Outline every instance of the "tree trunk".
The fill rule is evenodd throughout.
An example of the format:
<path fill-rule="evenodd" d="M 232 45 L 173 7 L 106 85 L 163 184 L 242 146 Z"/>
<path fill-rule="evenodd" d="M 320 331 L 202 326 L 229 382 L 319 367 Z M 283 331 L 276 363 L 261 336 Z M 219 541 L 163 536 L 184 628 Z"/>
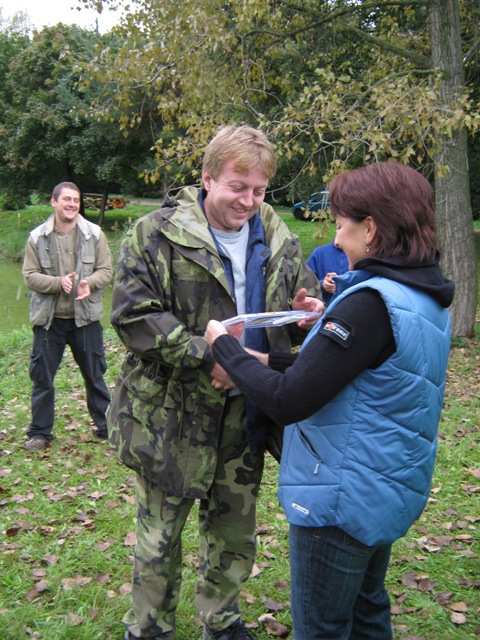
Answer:
<path fill-rule="evenodd" d="M 473 337 L 478 291 L 476 256 L 470 195 L 466 129 L 462 127 L 452 131 L 451 136 L 445 136 L 439 149 L 434 156 L 435 170 L 435 191 L 438 241 L 441 253 L 441 260 L 444 274 L 455 282 L 455 296 L 451 309 L 453 336 Z M 442 80 L 440 86 L 440 101 L 447 109 L 454 110 L 457 99 L 465 90 L 464 71 L 462 55 L 458 0 L 430 0 L 429 7 L 433 67 L 442 71 Z M 446 167 L 448 172 L 441 170 Z"/>
<path fill-rule="evenodd" d="M 107 201 L 108 200 L 109 186 L 107 185 L 103 188 L 101 204 L 98 218 L 97 223 L 100 227 L 103 227 L 105 213 Z"/>

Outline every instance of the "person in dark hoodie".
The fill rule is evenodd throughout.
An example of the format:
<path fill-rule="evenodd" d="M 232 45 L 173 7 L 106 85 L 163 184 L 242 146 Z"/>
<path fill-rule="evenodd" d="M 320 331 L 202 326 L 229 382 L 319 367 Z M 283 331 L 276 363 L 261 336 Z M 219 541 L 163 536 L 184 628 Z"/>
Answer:
<path fill-rule="evenodd" d="M 290 525 L 291 605 L 295 640 L 346 639 L 392 639 L 390 603 L 384 584 L 392 543 L 405 534 L 424 509 L 429 495 L 434 465 L 438 426 L 442 407 L 450 343 L 449 307 L 454 296 L 454 284 L 442 276 L 436 244 L 433 191 L 428 181 L 415 170 L 391 161 L 364 167 L 340 174 L 332 180 L 330 191 L 332 214 L 336 223 L 335 243 L 347 253 L 350 271 L 337 279 L 336 293 L 324 317 L 313 328 L 298 355 L 248 354 L 220 323 L 211 320 L 205 333 L 215 358 L 245 395 L 279 424 L 286 425 L 279 480 L 279 498 Z"/>

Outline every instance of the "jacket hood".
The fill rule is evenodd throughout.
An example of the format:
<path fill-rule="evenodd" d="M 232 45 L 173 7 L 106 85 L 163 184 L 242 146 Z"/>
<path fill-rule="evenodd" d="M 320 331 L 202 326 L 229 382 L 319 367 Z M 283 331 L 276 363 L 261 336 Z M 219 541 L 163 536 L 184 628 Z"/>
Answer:
<path fill-rule="evenodd" d="M 382 276 L 417 289 L 428 294 L 438 302 L 442 307 L 446 308 L 450 306 L 453 300 L 455 287 L 454 283 L 444 277 L 439 264 L 439 253 L 431 262 L 411 264 L 406 264 L 404 256 L 397 256 L 390 258 L 369 257 L 361 260 L 354 265 L 355 270 L 365 269 L 378 276 Z"/>

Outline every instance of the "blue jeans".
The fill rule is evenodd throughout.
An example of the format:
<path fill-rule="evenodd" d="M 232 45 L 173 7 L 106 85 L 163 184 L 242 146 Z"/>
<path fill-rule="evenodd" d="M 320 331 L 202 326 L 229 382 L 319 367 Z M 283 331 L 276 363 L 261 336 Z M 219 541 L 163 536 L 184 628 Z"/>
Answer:
<path fill-rule="evenodd" d="M 106 432 L 106 411 L 110 401 L 110 395 L 103 377 L 107 367 L 105 358 L 102 327 L 99 321 L 77 328 L 73 319 L 55 318 L 49 330 L 37 326 L 33 327 L 33 342 L 29 370 L 32 386 L 31 403 L 32 421 L 27 432 L 28 437 L 40 437 L 50 442 L 52 438 L 55 398 L 54 379 L 62 359 L 65 348 L 68 344 L 84 379 L 88 411 L 98 430 Z"/>
<path fill-rule="evenodd" d="M 295 640 L 392 640 L 392 634 L 389 597 L 384 586 L 384 581 L 390 557 L 391 545 L 368 547 L 356 540 L 340 529 L 333 527 L 310 528 L 291 525 L 289 535 L 291 578 L 291 607 Z"/>

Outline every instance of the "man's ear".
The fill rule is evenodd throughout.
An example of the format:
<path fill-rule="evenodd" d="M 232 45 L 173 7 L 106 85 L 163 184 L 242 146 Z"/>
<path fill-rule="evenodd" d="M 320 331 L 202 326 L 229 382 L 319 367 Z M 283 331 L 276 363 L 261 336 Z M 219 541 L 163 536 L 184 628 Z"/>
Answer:
<path fill-rule="evenodd" d="M 209 191 L 211 188 L 211 183 L 212 179 L 208 172 L 204 170 L 202 178 L 203 185 L 206 191 Z"/>

